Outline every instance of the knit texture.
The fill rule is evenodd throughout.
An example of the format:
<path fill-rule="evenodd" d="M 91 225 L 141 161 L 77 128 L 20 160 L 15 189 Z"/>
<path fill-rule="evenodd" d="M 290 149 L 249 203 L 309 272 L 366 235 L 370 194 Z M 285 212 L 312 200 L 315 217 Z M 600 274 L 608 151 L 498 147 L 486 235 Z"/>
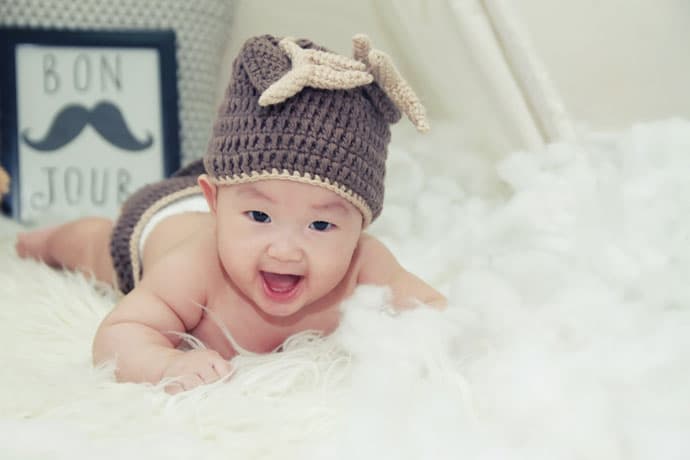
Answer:
<path fill-rule="evenodd" d="M 339 59 L 333 53 L 323 54 L 326 62 L 302 61 L 309 65 L 325 64 L 297 76 L 279 89 L 283 93 L 283 101 L 262 106 L 259 102 L 262 93 L 295 69 L 295 56 L 305 56 L 304 50 L 328 51 L 307 40 L 296 40 L 299 49 L 279 45 L 280 39 L 269 35 L 248 39 L 233 64 L 232 79 L 219 110 L 204 163 L 208 173 L 216 184 L 234 184 L 274 178 L 300 181 L 328 188 L 349 201 L 361 211 L 366 225 L 381 213 L 384 195 L 385 164 L 390 136 L 389 124 L 399 121 L 401 113 L 379 85 L 369 77 L 357 82 L 358 86 L 347 89 L 337 89 L 338 83 L 328 89 L 311 87 L 315 79 L 309 75 L 322 73 L 320 81 L 333 81 L 334 71 L 362 71 L 366 66 L 352 70 L 347 58 Z M 343 81 L 349 82 L 353 79 L 345 74 Z"/>

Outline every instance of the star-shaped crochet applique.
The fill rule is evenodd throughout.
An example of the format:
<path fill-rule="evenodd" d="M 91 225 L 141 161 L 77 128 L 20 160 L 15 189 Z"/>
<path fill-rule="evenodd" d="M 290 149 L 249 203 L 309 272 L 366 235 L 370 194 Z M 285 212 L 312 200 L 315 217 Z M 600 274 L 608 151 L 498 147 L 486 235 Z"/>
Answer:
<path fill-rule="evenodd" d="M 292 68 L 278 80 L 269 86 L 261 95 L 259 99 L 259 105 L 264 106 L 280 103 L 295 95 L 305 87 L 325 89 L 349 89 L 368 84 L 372 82 L 374 77 L 367 69 L 366 64 L 351 58 L 325 51 L 310 49 L 303 49 L 291 38 L 284 38 L 279 42 L 279 46 L 288 56 L 292 64 Z"/>

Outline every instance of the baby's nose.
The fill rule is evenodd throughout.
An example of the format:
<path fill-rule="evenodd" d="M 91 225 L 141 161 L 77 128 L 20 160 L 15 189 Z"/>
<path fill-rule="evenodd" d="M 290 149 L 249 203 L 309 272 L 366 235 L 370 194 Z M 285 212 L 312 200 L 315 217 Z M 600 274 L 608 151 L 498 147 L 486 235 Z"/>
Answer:
<path fill-rule="evenodd" d="M 272 243 L 268 248 L 268 256 L 281 262 L 300 262 L 303 258 L 303 252 L 300 246 L 289 240 L 281 240 Z"/>

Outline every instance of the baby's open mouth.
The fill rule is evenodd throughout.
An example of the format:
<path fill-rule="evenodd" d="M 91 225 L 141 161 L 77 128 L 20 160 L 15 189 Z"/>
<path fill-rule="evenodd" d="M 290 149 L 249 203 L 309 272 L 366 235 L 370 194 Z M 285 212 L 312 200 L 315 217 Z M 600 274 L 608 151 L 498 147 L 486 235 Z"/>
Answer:
<path fill-rule="evenodd" d="M 270 296 L 283 299 L 290 297 L 295 291 L 303 277 L 303 276 L 291 274 L 284 274 L 261 271 L 265 289 Z"/>

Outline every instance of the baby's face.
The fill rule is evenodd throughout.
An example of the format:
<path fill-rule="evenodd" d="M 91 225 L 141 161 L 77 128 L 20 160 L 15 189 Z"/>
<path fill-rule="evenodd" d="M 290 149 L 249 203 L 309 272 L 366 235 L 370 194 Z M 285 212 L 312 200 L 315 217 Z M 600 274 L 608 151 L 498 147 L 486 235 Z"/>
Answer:
<path fill-rule="evenodd" d="M 237 288 L 265 313 L 274 316 L 289 316 L 320 299 L 332 291 L 347 273 L 361 234 L 363 220 L 360 212 L 350 203 L 333 192 L 321 187 L 285 180 L 264 180 L 253 183 L 219 187 L 217 198 L 217 235 L 219 255 L 224 268 Z"/>

